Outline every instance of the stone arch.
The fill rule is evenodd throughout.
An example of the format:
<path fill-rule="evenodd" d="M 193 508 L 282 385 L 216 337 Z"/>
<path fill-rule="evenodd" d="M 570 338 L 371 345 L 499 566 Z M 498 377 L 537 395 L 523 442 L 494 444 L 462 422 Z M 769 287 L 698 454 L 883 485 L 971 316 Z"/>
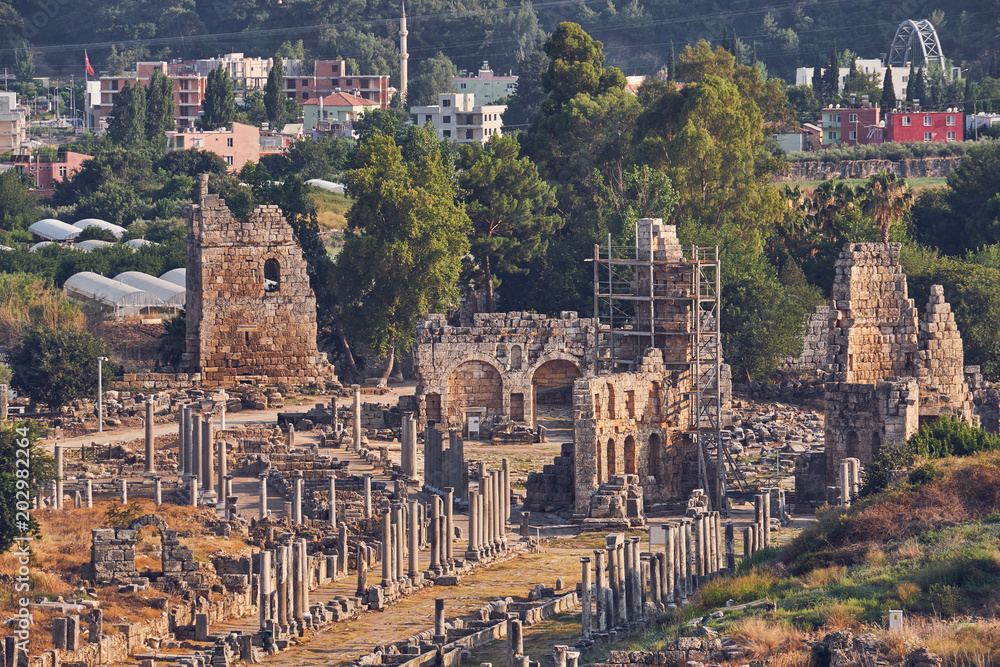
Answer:
<path fill-rule="evenodd" d="M 861 459 L 861 463 L 866 464 L 874 460 L 875 457 L 878 453 L 881 447 L 881 436 L 878 430 L 872 432 L 870 444 L 870 450 L 867 454 L 867 458 Z"/>
<path fill-rule="evenodd" d="M 433 421 L 438 424 L 442 418 L 442 406 L 440 393 L 433 392 L 425 394 L 424 399 L 424 412 L 425 422 Z"/>
<path fill-rule="evenodd" d="M 535 395 L 536 405 L 539 401 L 539 388 L 545 388 L 547 394 L 542 402 L 548 402 L 565 405 L 572 405 L 572 388 L 575 380 L 583 376 L 576 362 L 563 359 L 552 359 L 536 366 L 532 373 L 532 388 Z"/>
<path fill-rule="evenodd" d="M 277 258 L 272 257 L 265 260 L 264 265 L 264 293 L 275 293 L 280 292 L 281 286 L 281 267 Z"/>
<path fill-rule="evenodd" d="M 857 432 L 852 430 L 847 433 L 846 443 L 845 458 L 860 458 L 860 440 Z"/>
<path fill-rule="evenodd" d="M 633 435 L 629 435 L 625 438 L 624 445 L 624 470 L 625 474 L 637 474 L 636 440 Z"/>
<path fill-rule="evenodd" d="M 465 414 L 467 408 L 485 408 L 484 420 L 490 420 L 495 416 L 503 414 L 504 407 L 503 400 L 504 383 L 501 372 L 494 364 L 479 360 L 467 360 L 455 367 L 448 376 L 448 394 L 447 417 L 449 423 L 464 424 Z"/>
<path fill-rule="evenodd" d="M 137 531 L 148 525 L 152 525 L 158 528 L 161 532 L 168 531 L 169 527 L 163 518 L 155 514 L 150 514 L 136 518 L 129 526 L 129 530 Z"/>
<path fill-rule="evenodd" d="M 655 478 L 656 482 L 661 485 L 666 482 L 665 467 L 663 445 L 663 439 L 659 433 L 653 433 L 649 436 L 647 448 L 649 460 L 648 465 L 649 475 Z"/>

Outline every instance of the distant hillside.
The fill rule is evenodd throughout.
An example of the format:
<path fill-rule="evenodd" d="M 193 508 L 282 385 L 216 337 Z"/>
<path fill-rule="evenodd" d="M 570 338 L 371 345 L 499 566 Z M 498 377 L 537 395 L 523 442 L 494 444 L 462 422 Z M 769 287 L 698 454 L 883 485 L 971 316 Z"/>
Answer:
<path fill-rule="evenodd" d="M 731 45 L 734 34 L 743 60 L 760 59 L 774 75 L 791 78 L 795 67 L 825 62 L 835 43 L 842 56 L 845 49 L 866 57 L 878 57 L 887 52 L 901 18 L 932 19 L 938 28 L 946 57 L 976 74 L 994 64 L 1000 3 L 977 0 L 930 0 L 919 5 L 920 16 L 902 17 L 899 3 L 850 1 L 747 4 L 744 0 L 708 0 L 696 3 L 679 0 L 605 0 L 580 3 L 567 0 L 543 0 L 533 6 L 491 0 L 413 0 L 407 3 L 411 65 L 442 51 L 461 68 L 474 69 L 488 59 L 495 70 L 516 69 L 518 54 L 530 50 L 542 31 L 551 31 L 559 21 L 575 21 L 604 43 L 608 61 L 631 74 L 651 74 L 670 62 L 671 44 L 676 52 L 702 38 Z M 13 49 L 27 42 L 41 51 L 36 58 L 40 70 L 83 76 L 83 50 L 87 47 L 92 63 L 100 70 L 109 54 L 112 43 L 135 49 L 141 58 L 199 58 L 235 50 L 268 57 L 284 42 L 303 41 L 307 57 L 346 57 L 381 73 L 398 76 L 397 40 L 399 5 L 395 0 L 348 1 L 338 0 L 161 0 L 77 0 L 70 5 L 44 0 L 0 1 L 0 67 L 15 65 Z"/>

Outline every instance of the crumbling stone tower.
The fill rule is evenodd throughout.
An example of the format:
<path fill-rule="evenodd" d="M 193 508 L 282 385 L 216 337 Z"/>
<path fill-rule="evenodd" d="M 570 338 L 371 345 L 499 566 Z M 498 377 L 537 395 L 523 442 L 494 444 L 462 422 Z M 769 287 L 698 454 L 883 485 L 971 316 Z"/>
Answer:
<path fill-rule="evenodd" d="M 970 423 L 978 423 L 964 372 L 964 358 L 961 338 L 941 286 L 932 286 L 925 314 L 921 317 L 908 295 L 906 277 L 899 266 L 900 244 L 859 243 L 846 245 L 836 262 L 827 342 L 828 380 L 825 386 L 825 429 L 827 480 L 832 483 L 843 458 L 859 458 L 863 464 L 870 462 L 883 444 L 906 439 L 919 428 L 920 421 L 951 413 Z"/>
<path fill-rule="evenodd" d="M 208 194 L 208 176 L 202 174 L 198 200 L 192 207 L 188 222 L 187 259 L 186 353 L 183 360 L 188 371 L 200 373 L 204 384 L 231 385 L 243 380 L 277 383 L 307 383 L 336 379 L 325 355 L 317 351 L 316 299 L 310 285 L 302 252 L 294 238 L 292 230 L 277 206 L 258 206 L 245 221 L 235 219 L 220 196 Z"/>

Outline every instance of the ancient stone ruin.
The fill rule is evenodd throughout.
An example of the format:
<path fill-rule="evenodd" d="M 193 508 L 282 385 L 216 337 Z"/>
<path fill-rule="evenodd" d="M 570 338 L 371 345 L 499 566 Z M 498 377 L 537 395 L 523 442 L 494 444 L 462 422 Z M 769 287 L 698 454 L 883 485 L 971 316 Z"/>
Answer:
<path fill-rule="evenodd" d="M 135 569 L 135 556 L 138 533 L 144 526 L 154 526 L 159 530 L 161 537 L 162 579 L 159 583 L 186 584 L 197 588 L 202 582 L 202 575 L 198 572 L 199 564 L 195 560 L 191 549 L 180 545 L 177 531 L 170 530 L 166 522 L 159 515 L 151 514 L 137 518 L 126 528 L 96 528 L 92 530 L 91 562 L 84 564 L 81 575 L 83 579 L 99 582 L 134 583 L 145 585 L 151 582 Z"/>
<path fill-rule="evenodd" d="M 192 207 L 188 223 L 187 252 L 187 348 L 183 362 L 189 372 L 200 373 L 205 384 L 229 386 L 244 381 L 309 384 L 335 379 L 333 369 L 316 347 L 316 301 L 307 276 L 306 263 L 289 225 L 277 206 L 258 206 L 245 221 L 234 218 L 219 195 L 208 195 L 208 176 L 202 175 L 198 200 Z"/>
<path fill-rule="evenodd" d="M 884 443 L 904 440 L 918 430 L 921 421 L 949 413 L 978 426 L 972 396 L 965 379 L 962 340 L 941 286 L 933 286 L 923 316 L 908 296 L 906 277 L 899 266 L 900 244 L 855 243 L 846 245 L 838 259 L 830 309 L 827 350 L 828 375 L 825 390 L 826 477 L 829 484 L 835 481 L 844 458 L 856 458 L 866 465 Z"/>

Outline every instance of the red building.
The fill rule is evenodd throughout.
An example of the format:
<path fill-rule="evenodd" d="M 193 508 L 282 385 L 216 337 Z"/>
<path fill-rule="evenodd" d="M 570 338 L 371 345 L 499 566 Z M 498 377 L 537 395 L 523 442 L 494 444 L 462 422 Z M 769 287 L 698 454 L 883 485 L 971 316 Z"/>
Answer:
<path fill-rule="evenodd" d="M 822 145 L 826 148 L 837 146 L 879 143 L 883 142 L 883 129 L 880 125 L 880 108 L 867 106 L 842 108 L 838 105 L 837 107 L 829 106 L 822 110 Z"/>
<path fill-rule="evenodd" d="M 88 155 L 67 151 L 59 154 L 57 160 L 52 162 L 38 161 L 32 156 L 14 156 L 13 161 L 16 169 L 31 176 L 35 181 L 39 189 L 43 191 L 52 191 L 56 182 L 62 181 L 70 177 L 80 169 L 83 163 L 92 157 Z"/>
<path fill-rule="evenodd" d="M 961 141 L 963 137 L 964 120 L 962 112 L 954 108 L 943 112 L 919 111 L 895 111 L 886 113 L 885 132 L 887 142 L 928 142 L 939 143 Z"/>
<path fill-rule="evenodd" d="M 297 100 L 300 104 L 307 100 L 328 96 L 336 92 L 347 92 L 377 104 L 384 109 L 389 107 L 390 99 L 389 76 L 381 75 L 347 76 L 345 60 L 316 60 L 313 76 L 285 76 L 285 91 L 288 98 Z"/>

